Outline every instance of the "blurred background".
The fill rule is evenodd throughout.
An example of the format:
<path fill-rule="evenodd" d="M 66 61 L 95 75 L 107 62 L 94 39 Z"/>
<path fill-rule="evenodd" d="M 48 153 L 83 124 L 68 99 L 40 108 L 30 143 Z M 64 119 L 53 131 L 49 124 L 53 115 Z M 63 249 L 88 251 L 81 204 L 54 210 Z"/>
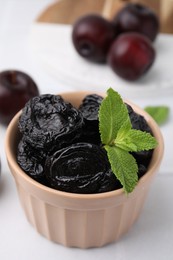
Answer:
<path fill-rule="evenodd" d="M 38 20 L 42 22 L 58 23 L 62 23 L 69 24 L 75 22 L 76 18 L 87 13 L 94 12 L 101 13 L 108 18 L 111 17 L 128 2 L 139 3 L 145 4 L 154 10 L 160 18 L 161 26 L 160 31 L 166 33 L 173 33 L 173 0 L 93 0 L 64 0 L 62 1 L 54 1 L 54 4 L 45 10 L 43 14 L 39 16 Z"/>

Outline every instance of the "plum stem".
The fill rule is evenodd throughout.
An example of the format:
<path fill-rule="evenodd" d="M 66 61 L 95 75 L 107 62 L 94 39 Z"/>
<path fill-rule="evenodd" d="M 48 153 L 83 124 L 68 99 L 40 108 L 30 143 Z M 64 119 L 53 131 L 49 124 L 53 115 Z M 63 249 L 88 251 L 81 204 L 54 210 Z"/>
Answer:
<path fill-rule="evenodd" d="M 11 71 L 11 80 L 12 84 L 15 84 L 16 82 L 16 72 L 15 71 Z"/>

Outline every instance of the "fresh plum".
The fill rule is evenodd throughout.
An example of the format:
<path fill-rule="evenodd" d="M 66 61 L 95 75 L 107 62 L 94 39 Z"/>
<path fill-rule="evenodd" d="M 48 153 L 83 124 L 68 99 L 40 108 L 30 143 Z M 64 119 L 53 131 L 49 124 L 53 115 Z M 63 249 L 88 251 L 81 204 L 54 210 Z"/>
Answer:
<path fill-rule="evenodd" d="M 115 73 L 121 77 L 127 80 L 132 80 L 130 81 L 136 80 L 140 77 L 147 72 L 152 65 L 155 59 L 155 51 L 152 45 L 150 40 L 146 37 L 140 34 L 136 33 L 125 33 L 117 37 L 117 38 L 113 43 L 108 54 L 108 63 Z"/>
<path fill-rule="evenodd" d="M 91 61 L 97 62 L 98 63 L 104 63 L 106 60 L 106 56 L 110 46 L 116 35 L 116 32 L 113 23 L 110 22 L 99 15 L 91 14 L 92 15 L 87 15 L 82 17 L 74 24 L 72 32 L 72 39 L 74 46 L 79 54 L 83 57 Z"/>
<path fill-rule="evenodd" d="M 148 37 L 151 41 L 154 41 L 159 31 L 159 19 L 156 13 L 151 9 L 149 7 L 142 4 L 136 3 L 129 3 L 117 13 L 113 20 L 114 23 L 117 30 L 119 34 L 126 32 L 137 32 L 143 34 Z"/>
<path fill-rule="evenodd" d="M 25 104 L 30 98 L 35 96 L 39 94 L 38 88 L 36 84 L 30 76 L 23 72 L 15 70 L 8 70 L 0 72 L 0 122 L 6 125 L 7 125 L 12 118 L 20 109 L 24 107 Z"/>

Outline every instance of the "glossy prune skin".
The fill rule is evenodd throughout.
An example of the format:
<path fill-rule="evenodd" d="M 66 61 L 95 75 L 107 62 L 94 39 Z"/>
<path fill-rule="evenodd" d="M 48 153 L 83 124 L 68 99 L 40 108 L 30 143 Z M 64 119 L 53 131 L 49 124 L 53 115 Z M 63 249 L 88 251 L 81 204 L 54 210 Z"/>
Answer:
<path fill-rule="evenodd" d="M 45 94 L 34 98 L 29 101 L 24 108 L 21 115 L 19 119 L 19 129 L 21 133 L 25 136 L 27 142 L 36 149 L 42 149 L 47 150 L 51 149 L 56 143 L 56 149 L 60 149 L 68 144 L 73 142 L 78 139 L 81 134 L 81 129 L 83 125 L 83 117 L 81 112 L 79 111 L 69 103 L 66 102 L 59 96 L 49 94 Z"/>
<path fill-rule="evenodd" d="M 105 172 L 102 178 L 102 183 L 97 192 L 99 193 L 111 191 L 116 190 L 122 188 L 122 186 L 120 182 L 116 177 L 114 173 L 113 173 L 111 169 L 109 169 L 109 170 Z"/>
<path fill-rule="evenodd" d="M 138 164 L 138 179 L 139 179 L 146 173 L 147 169 L 147 167 L 146 166 L 142 164 Z"/>
<path fill-rule="evenodd" d="M 144 117 L 141 115 L 137 114 L 129 104 L 126 104 L 131 122 L 133 130 L 134 129 L 144 131 L 149 133 L 153 136 L 152 131 Z M 139 170 L 138 175 L 140 177 L 144 175 L 144 171 L 146 172 L 152 157 L 153 151 L 154 150 L 150 150 L 146 151 L 134 152 L 131 153 L 135 159 L 138 165 Z"/>
<path fill-rule="evenodd" d="M 20 132 L 23 136 L 19 142 L 17 154 L 17 159 L 20 166 L 30 177 L 42 184 L 55 189 L 67 192 L 86 194 L 98 193 L 111 191 L 122 188 L 121 184 L 117 179 L 111 168 L 106 151 L 101 145 L 98 124 L 98 111 L 103 98 L 95 94 L 85 96 L 78 110 L 74 108 L 69 103 L 65 103 L 61 96 L 47 95 L 43 95 L 32 100 L 26 105 L 19 121 Z M 151 159 L 153 150 L 131 153 L 134 157 L 138 165 L 138 178 L 142 177 L 146 172 Z M 133 128 L 152 133 L 150 128 L 144 117 L 136 113 L 130 105 L 126 104 Z M 56 131 L 58 123 L 59 123 L 58 136 Z M 68 131 L 64 133 L 64 128 Z M 50 139 L 47 140 L 47 134 Z M 93 143 L 97 141 L 98 145 Z M 72 133 L 75 134 L 74 139 Z M 45 134 L 46 138 L 44 139 Z"/>
<path fill-rule="evenodd" d="M 103 97 L 99 96 L 101 95 L 93 94 L 92 94 L 85 96 L 85 97 L 82 102 L 82 103 L 79 107 L 79 109 L 82 113 L 84 118 L 91 121 L 97 121 L 98 119 L 98 111 L 102 101 L 103 101 Z"/>
<path fill-rule="evenodd" d="M 128 111 L 132 126 L 133 129 L 144 131 L 149 133 L 152 134 L 151 128 L 149 126 L 147 122 L 143 116 L 139 114 L 137 114 L 129 104 L 126 104 Z"/>
<path fill-rule="evenodd" d="M 103 149 L 96 145 L 88 143 L 77 143 L 71 145 L 56 152 L 52 156 L 48 157 L 45 163 L 45 175 L 52 188 L 63 191 L 74 193 L 79 193 L 83 194 L 96 193 L 106 191 L 106 187 L 108 190 L 115 189 L 116 183 L 116 179 L 110 174 L 105 175 L 106 172 L 110 170 L 110 166 L 105 152 Z"/>
<path fill-rule="evenodd" d="M 48 182 L 45 181 L 44 172 L 44 167 L 45 159 L 47 155 L 43 150 L 38 150 L 34 148 L 26 142 L 25 137 L 24 138 L 23 136 L 18 145 L 18 149 L 17 158 L 18 163 L 23 170 L 32 178 L 39 182 L 44 184 Z"/>
<path fill-rule="evenodd" d="M 84 120 L 84 124 L 82 132 L 82 136 L 81 139 L 85 142 L 90 142 L 95 144 L 99 144 L 101 143 L 99 129 L 99 121 L 98 116 L 99 108 L 103 99 L 100 95 L 94 94 L 90 94 L 92 95 L 87 95 L 83 100 L 80 106 L 79 105 L 79 109 L 82 113 Z"/>

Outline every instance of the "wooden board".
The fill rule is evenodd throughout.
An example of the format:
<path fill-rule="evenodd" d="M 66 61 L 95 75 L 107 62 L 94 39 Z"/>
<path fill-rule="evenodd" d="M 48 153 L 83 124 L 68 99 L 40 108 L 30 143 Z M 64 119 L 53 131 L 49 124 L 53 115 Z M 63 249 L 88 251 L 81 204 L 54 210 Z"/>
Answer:
<path fill-rule="evenodd" d="M 47 7 L 39 16 L 37 19 L 37 22 L 48 23 L 69 24 L 73 24 L 79 17 L 89 13 L 96 13 L 101 14 L 105 17 L 110 19 L 128 2 L 137 2 L 142 3 L 148 6 L 154 10 L 158 15 L 160 19 L 161 26 L 160 31 L 166 33 L 173 33 L 173 0 L 131 0 L 127 1 L 123 0 L 60 0 Z"/>
<path fill-rule="evenodd" d="M 76 20 L 79 17 L 86 14 L 91 13 L 96 13 L 101 14 L 105 17 L 110 18 L 125 4 L 124 1 L 114 0 L 61 0 L 49 6 L 43 12 L 38 18 L 37 21 L 39 22 L 54 23 L 73 24 Z"/>

